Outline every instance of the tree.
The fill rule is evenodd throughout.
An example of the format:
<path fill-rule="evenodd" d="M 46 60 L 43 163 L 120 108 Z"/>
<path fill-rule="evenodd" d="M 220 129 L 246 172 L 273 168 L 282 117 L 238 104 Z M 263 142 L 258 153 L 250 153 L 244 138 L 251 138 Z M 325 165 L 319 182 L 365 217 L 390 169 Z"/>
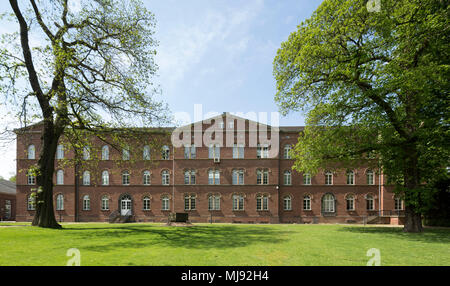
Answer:
<path fill-rule="evenodd" d="M 395 187 L 395 191 L 405 199 L 405 232 L 422 232 L 421 215 L 433 193 L 433 182 L 449 176 L 445 169 L 449 164 L 449 82 L 449 14 L 448 1 L 434 0 L 382 0 L 380 12 L 369 12 L 367 0 L 325 0 L 310 18 L 301 23 L 298 27 L 281 46 L 274 60 L 274 74 L 277 85 L 276 100 L 284 114 L 293 110 L 299 110 L 307 113 L 306 128 L 295 148 L 296 170 L 315 173 L 321 168 L 343 168 L 364 162 L 381 168 Z M 365 160 L 372 155 L 376 160 Z"/>
<path fill-rule="evenodd" d="M 86 131 L 101 137 L 105 129 L 110 131 L 119 128 L 162 123 L 166 117 L 166 106 L 152 98 L 158 89 L 152 86 L 151 80 L 157 68 L 152 57 L 157 53 L 154 49 L 157 43 L 153 38 L 155 21 L 154 16 L 137 0 L 111 0 L 81 1 L 80 6 L 70 5 L 69 0 L 62 0 L 45 2 L 30 0 L 24 10 L 18 5 L 17 0 L 9 0 L 12 11 L 11 17 L 19 25 L 19 33 L 3 34 L 3 46 L 0 52 L 1 91 L 13 102 L 18 102 L 18 118 L 25 123 L 38 119 L 43 121 L 42 147 L 36 168 L 37 194 L 36 200 L 37 204 L 33 225 L 52 228 L 60 228 L 54 217 L 53 202 L 52 198 L 55 155 L 58 143 L 62 135 L 71 140 L 82 138 Z M 42 42 L 38 45 L 31 45 L 32 41 Z M 71 141 L 72 146 L 77 147 L 81 145 Z"/>

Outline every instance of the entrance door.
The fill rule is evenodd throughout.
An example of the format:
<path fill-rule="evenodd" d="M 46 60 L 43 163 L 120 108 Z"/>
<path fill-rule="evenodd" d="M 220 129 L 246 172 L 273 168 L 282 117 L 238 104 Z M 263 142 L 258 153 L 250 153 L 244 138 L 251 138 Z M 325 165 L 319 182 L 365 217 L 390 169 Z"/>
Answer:
<path fill-rule="evenodd" d="M 127 215 L 131 215 L 131 197 L 127 195 L 121 199 L 121 214 L 122 216 Z"/>

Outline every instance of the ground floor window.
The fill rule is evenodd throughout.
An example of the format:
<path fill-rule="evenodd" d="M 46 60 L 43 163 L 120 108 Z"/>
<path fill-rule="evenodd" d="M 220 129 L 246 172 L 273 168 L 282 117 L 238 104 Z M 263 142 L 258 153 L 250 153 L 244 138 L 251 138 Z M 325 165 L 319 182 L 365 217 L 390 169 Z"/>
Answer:
<path fill-rule="evenodd" d="M 90 210 L 90 197 L 87 195 L 86 194 L 83 198 L 83 210 Z"/>
<path fill-rule="evenodd" d="M 366 198 L 367 206 L 367 210 L 374 210 L 374 199 L 372 195 L 367 195 Z"/>
<path fill-rule="evenodd" d="M 162 210 L 166 211 L 170 209 L 169 206 L 169 197 L 167 196 L 163 196 L 162 199 Z"/>
<path fill-rule="evenodd" d="M 107 197 L 106 195 L 102 197 L 101 204 L 101 209 L 104 210 L 109 210 L 109 200 L 108 195 Z"/>
<path fill-rule="evenodd" d="M 349 211 L 354 211 L 355 209 L 355 202 L 354 197 L 353 195 L 349 195 L 346 197 L 347 209 Z"/>
<path fill-rule="evenodd" d="M 333 194 L 325 194 L 322 199 L 322 211 L 325 213 L 334 213 L 335 211 L 335 198 Z"/>
<path fill-rule="evenodd" d="M 257 210 L 260 211 L 264 211 L 268 210 L 268 195 L 258 195 L 257 198 Z"/>
<path fill-rule="evenodd" d="M 208 198 L 208 209 L 211 210 L 220 210 L 220 196 L 218 195 L 209 195 Z"/>
<path fill-rule="evenodd" d="M 285 211 L 293 210 L 292 209 L 292 203 L 291 196 L 285 196 L 283 200 L 283 207 Z"/>
<path fill-rule="evenodd" d="M 62 194 L 58 194 L 56 198 L 56 209 L 57 211 L 61 211 L 64 210 L 64 196 Z"/>
<path fill-rule="evenodd" d="M 147 196 L 143 198 L 143 210 L 150 210 L 150 198 Z"/>
<path fill-rule="evenodd" d="M 244 199 L 243 195 L 233 195 L 233 210 L 236 211 L 240 211 L 244 210 Z"/>
<path fill-rule="evenodd" d="M 185 210 L 195 210 L 196 208 L 196 196 L 194 195 L 185 195 Z"/>
<path fill-rule="evenodd" d="M 303 210 L 307 210 L 307 211 L 311 210 L 311 196 L 309 195 L 305 195 L 303 199 Z"/>

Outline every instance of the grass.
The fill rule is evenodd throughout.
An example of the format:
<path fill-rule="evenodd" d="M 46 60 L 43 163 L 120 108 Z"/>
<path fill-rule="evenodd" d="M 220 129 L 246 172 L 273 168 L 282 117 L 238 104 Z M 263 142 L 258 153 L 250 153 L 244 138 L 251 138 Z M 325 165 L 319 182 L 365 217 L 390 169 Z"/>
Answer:
<path fill-rule="evenodd" d="M 416 234 L 404 233 L 401 228 L 374 226 L 340 225 L 268 225 L 198 224 L 193 227 L 167 227 L 160 224 L 103 224 L 99 223 L 65 224 L 63 230 L 42 229 L 19 223 L 4 227 L 0 225 L 0 265 L 66 265 L 69 258 L 66 254 L 69 248 L 78 248 L 81 253 L 81 265 L 162 265 L 249 265 L 260 266 L 283 265 L 355 265 L 364 266 L 370 258 L 365 255 L 370 248 L 379 248 L 381 256 L 381 265 L 450 265 L 450 229 L 426 229 L 424 233 Z"/>

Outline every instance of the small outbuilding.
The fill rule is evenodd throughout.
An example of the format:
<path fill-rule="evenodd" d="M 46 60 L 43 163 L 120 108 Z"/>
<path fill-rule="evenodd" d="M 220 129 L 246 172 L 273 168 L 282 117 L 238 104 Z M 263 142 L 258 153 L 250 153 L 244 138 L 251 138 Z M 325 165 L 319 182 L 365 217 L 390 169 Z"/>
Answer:
<path fill-rule="evenodd" d="M 16 184 L 13 182 L 1 179 L 0 180 L 0 221 L 14 221 L 16 214 Z"/>

